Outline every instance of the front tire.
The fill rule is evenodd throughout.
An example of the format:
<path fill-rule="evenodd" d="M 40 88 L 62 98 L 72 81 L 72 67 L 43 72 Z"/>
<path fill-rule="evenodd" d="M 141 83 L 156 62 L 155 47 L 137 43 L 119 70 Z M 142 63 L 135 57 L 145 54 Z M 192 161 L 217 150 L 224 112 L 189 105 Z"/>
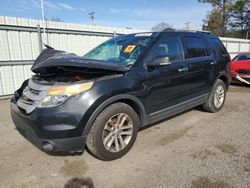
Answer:
<path fill-rule="evenodd" d="M 220 111 L 224 104 L 226 97 L 226 86 L 224 82 L 222 80 L 218 79 L 215 84 L 206 102 L 202 106 L 205 111 L 214 113 Z"/>
<path fill-rule="evenodd" d="M 98 115 L 91 128 L 88 135 L 86 144 L 90 152 L 95 156 L 100 159 L 105 160 L 113 160 L 121 157 L 125 155 L 132 147 L 136 139 L 139 125 L 140 124 L 140 120 L 136 112 L 128 105 L 124 103 L 115 103 L 109 106 L 105 109 Z"/>

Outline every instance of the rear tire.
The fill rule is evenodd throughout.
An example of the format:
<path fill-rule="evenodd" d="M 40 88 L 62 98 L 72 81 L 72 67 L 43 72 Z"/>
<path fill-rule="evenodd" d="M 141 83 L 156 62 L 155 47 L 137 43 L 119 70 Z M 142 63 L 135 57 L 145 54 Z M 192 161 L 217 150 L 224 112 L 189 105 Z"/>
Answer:
<path fill-rule="evenodd" d="M 226 97 L 226 86 L 224 82 L 222 80 L 218 79 L 215 84 L 206 102 L 202 106 L 205 111 L 214 113 L 220 111 L 224 104 Z"/>
<path fill-rule="evenodd" d="M 136 139 L 139 125 L 140 125 L 140 120 L 136 112 L 128 105 L 124 103 L 118 102 L 120 103 L 115 103 L 111 105 L 106 108 L 98 115 L 91 128 L 88 135 L 86 144 L 89 150 L 93 155 L 102 160 L 106 160 L 107 161 L 116 159 L 121 157 L 125 155 L 132 147 Z"/>

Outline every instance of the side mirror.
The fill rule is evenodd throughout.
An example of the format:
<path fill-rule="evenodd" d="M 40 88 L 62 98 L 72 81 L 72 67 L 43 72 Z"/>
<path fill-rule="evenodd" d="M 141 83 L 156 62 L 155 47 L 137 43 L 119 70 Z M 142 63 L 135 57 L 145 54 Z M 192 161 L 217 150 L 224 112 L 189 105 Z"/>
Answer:
<path fill-rule="evenodd" d="M 169 57 L 167 56 L 161 57 L 163 56 L 159 56 L 155 57 L 152 61 L 147 63 L 147 66 L 160 66 L 167 65 L 171 64 Z"/>

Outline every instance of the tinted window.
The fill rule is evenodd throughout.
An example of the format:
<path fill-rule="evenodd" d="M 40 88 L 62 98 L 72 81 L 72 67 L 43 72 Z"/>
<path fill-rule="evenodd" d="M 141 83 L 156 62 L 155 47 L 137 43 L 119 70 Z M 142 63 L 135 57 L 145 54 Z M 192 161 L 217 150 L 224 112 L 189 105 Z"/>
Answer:
<path fill-rule="evenodd" d="M 179 37 L 169 36 L 163 36 L 155 46 L 154 46 L 149 54 L 148 61 L 152 61 L 154 58 L 159 57 L 169 57 L 170 62 L 171 61 L 182 60 L 183 58 L 183 50 L 181 40 Z"/>
<path fill-rule="evenodd" d="M 184 41 L 186 46 L 187 54 L 187 58 L 191 58 L 207 56 L 207 51 L 208 51 L 206 46 L 202 38 L 198 37 L 184 37 Z"/>
<path fill-rule="evenodd" d="M 222 43 L 218 38 L 210 38 L 209 41 L 210 45 L 212 45 L 213 49 L 219 53 L 219 55 L 223 55 L 226 54 L 226 55 L 228 54 L 226 49 Z"/>

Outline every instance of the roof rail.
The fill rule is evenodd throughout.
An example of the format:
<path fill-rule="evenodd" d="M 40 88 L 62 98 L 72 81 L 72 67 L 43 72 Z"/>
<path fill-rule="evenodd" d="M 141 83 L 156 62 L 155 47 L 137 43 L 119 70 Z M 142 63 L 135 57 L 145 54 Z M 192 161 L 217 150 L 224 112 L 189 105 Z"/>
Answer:
<path fill-rule="evenodd" d="M 209 31 L 208 31 L 199 30 L 195 32 L 199 33 L 203 33 L 210 34 L 212 33 Z"/>
<path fill-rule="evenodd" d="M 210 31 L 196 30 L 192 30 L 178 29 L 167 28 L 162 31 L 168 31 L 183 32 L 191 32 L 202 33 L 211 34 L 211 32 Z"/>

